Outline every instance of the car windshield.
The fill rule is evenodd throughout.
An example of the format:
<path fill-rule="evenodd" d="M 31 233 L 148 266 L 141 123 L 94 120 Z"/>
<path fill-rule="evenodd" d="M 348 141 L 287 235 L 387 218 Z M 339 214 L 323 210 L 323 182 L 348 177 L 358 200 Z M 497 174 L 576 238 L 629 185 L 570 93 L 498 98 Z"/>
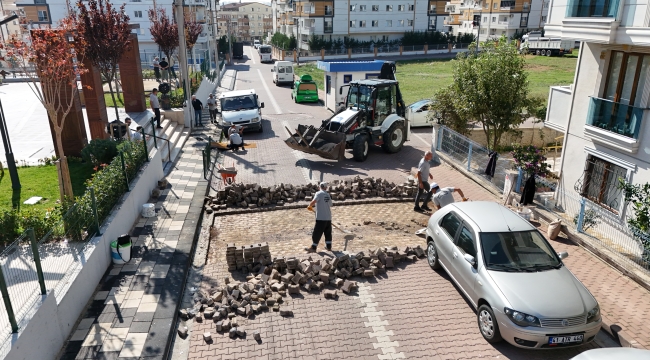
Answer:
<path fill-rule="evenodd" d="M 250 109 L 254 109 L 257 107 L 254 95 L 245 95 L 243 96 L 233 97 L 221 99 L 221 107 L 222 111 L 236 111 Z"/>
<path fill-rule="evenodd" d="M 316 84 L 300 84 L 299 89 L 299 91 L 317 91 L 317 89 Z"/>
<path fill-rule="evenodd" d="M 481 233 L 481 246 L 485 263 L 488 270 L 505 271 L 541 271 L 559 268 L 562 264 L 557 255 L 550 245 L 538 231 L 534 230 L 532 231 L 493 233 Z"/>
<path fill-rule="evenodd" d="M 355 105 L 358 103 L 362 105 L 366 105 L 367 106 L 371 98 L 372 88 L 365 86 L 351 85 L 348 96 L 348 105 Z"/>
<path fill-rule="evenodd" d="M 271 53 L 271 48 L 269 47 L 261 47 L 259 48 L 260 52 L 261 53 Z"/>

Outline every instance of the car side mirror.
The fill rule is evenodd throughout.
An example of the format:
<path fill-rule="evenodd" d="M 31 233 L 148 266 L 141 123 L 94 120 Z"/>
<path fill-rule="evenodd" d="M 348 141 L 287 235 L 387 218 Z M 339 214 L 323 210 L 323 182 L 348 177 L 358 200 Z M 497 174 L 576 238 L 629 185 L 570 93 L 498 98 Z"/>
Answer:
<path fill-rule="evenodd" d="M 561 252 L 557 254 L 560 259 L 564 259 L 568 257 L 569 256 L 568 252 L 564 251 L 565 252 Z"/>
<path fill-rule="evenodd" d="M 476 266 L 476 262 L 474 257 L 473 256 L 469 254 L 465 254 L 464 257 L 464 258 L 472 267 Z"/>
<path fill-rule="evenodd" d="M 260 107 L 260 108 L 264 108 L 264 102 L 261 102 Z"/>

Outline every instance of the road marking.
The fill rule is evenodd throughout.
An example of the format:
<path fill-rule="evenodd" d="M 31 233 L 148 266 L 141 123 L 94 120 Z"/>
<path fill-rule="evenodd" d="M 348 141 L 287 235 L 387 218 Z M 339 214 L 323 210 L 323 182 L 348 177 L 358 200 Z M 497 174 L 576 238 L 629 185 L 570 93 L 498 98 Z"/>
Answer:
<path fill-rule="evenodd" d="M 372 346 L 376 349 L 381 348 L 383 353 L 378 355 L 378 360 L 389 359 L 400 359 L 405 358 L 404 352 L 397 352 L 396 348 L 399 347 L 398 341 L 390 341 L 390 336 L 394 336 L 394 331 L 384 328 L 389 325 L 387 320 L 383 321 L 379 318 L 384 315 L 383 311 L 376 311 L 377 303 L 374 294 L 370 294 L 371 287 L 363 283 L 358 283 L 358 298 L 365 307 L 363 312 L 359 314 L 363 317 L 368 317 L 369 322 L 364 322 L 365 327 L 372 327 L 373 332 L 368 332 L 370 338 L 375 338 Z"/>
<path fill-rule="evenodd" d="M 266 91 L 275 110 L 277 114 L 283 114 L 283 113 L 277 102 L 274 97 L 265 81 L 263 77 L 260 69 L 257 69 L 260 79 Z"/>
<path fill-rule="evenodd" d="M 253 64 L 257 64 L 255 60 L 253 54 L 254 56 L 253 52 L 252 47 L 249 47 L 250 52 L 251 54 L 250 59 L 252 60 Z"/>
<path fill-rule="evenodd" d="M 292 153 L 297 160 L 298 164 L 305 179 L 308 183 L 312 183 L 312 176 L 311 176 L 313 172 L 310 166 L 308 161 L 304 157 L 303 153 L 297 150 L 292 150 Z M 291 130 L 291 127 L 287 121 L 283 121 L 282 126 L 287 128 Z M 283 129 L 283 133 L 286 133 L 286 130 Z M 285 139 L 289 138 L 288 133 Z"/>

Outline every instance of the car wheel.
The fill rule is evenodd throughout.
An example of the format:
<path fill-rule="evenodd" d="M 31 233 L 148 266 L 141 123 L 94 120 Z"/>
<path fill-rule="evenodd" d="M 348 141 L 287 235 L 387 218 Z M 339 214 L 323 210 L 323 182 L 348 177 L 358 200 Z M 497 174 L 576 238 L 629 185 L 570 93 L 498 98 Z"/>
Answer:
<path fill-rule="evenodd" d="M 396 153 L 400 151 L 404 143 L 405 139 L 405 132 L 404 125 L 399 121 L 395 121 L 383 135 L 383 141 L 382 148 L 388 153 Z"/>
<path fill-rule="evenodd" d="M 427 257 L 428 263 L 431 268 L 435 270 L 439 269 L 441 267 L 440 264 L 439 260 L 436 246 L 434 242 L 435 241 L 430 241 L 427 246 Z"/>
<path fill-rule="evenodd" d="M 478 325 L 481 333 L 485 340 L 490 343 L 494 343 L 499 342 L 502 340 L 498 326 L 498 322 L 490 306 L 486 304 L 482 304 L 478 309 L 477 314 Z"/>
<path fill-rule="evenodd" d="M 354 140 L 353 147 L 353 157 L 355 161 L 361 162 L 365 161 L 367 158 L 369 150 L 369 142 L 368 135 L 364 134 L 359 134 L 361 135 L 356 136 Z"/>

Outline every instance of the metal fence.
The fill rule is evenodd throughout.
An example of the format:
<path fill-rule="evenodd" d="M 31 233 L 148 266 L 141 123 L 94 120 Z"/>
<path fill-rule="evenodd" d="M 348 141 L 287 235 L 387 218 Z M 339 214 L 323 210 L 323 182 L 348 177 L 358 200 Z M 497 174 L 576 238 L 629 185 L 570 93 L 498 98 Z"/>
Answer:
<path fill-rule="evenodd" d="M 102 189 L 101 193 L 97 193 L 93 187 L 89 187 L 84 195 L 76 199 L 76 203 L 70 205 L 62 215 L 48 227 L 38 228 L 29 228 L 18 238 L 0 253 L 0 293 L 4 306 L 0 306 L 0 344 L 8 342 L 12 332 L 17 332 L 38 299 L 48 291 L 52 291 L 58 300 L 71 283 L 71 277 L 86 264 L 86 255 L 89 248 L 89 239 L 100 234 L 101 225 L 115 207 L 123 194 L 129 191 L 129 184 L 135 177 L 142 164 L 149 160 L 147 142 L 129 142 L 124 143 L 119 154 L 106 169 L 112 166 L 118 169 L 119 184 L 107 185 L 111 189 Z M 136 148 L 128 149 L 141 144 L 143 152 Z M 118 194 L 108 194 L 116 191 Z"/>
<path fill-rule="evenodd" d="M 437 150 L 449 156 L 458 164 L 462 166 L 468 171 L 478 176 L 482 177 L 494 187 L 498 191 L 503 192 L 505 180 L 506 171 L 513 168 L 513 160 L 498 156 L 494 176 L 487 175 L 486 170 L 490 156 L 491 151 L 483 146 L 460 134 L 442 125 L 438 133 L 437 146 Z"/>

